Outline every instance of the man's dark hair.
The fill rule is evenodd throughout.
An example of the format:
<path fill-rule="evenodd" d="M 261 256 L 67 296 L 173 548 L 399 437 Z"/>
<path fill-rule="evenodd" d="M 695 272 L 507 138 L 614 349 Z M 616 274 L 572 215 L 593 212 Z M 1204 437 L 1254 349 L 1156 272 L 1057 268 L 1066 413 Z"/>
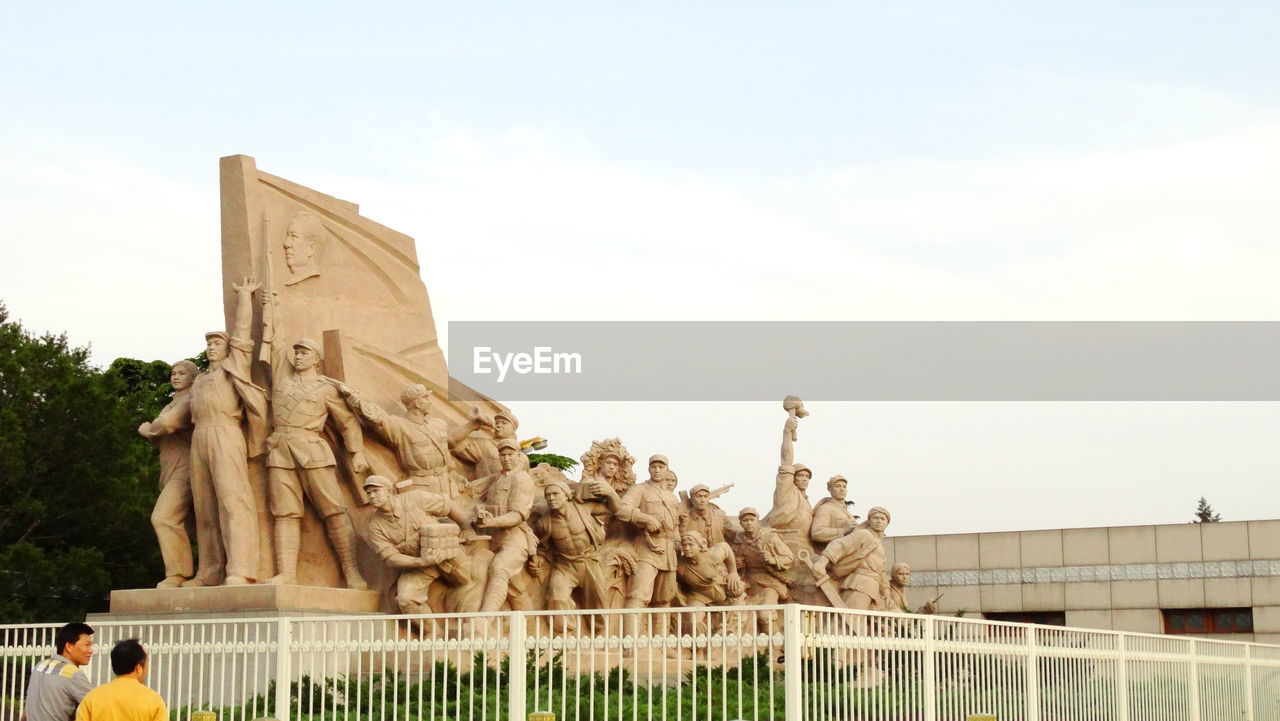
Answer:
<path fill-rule="evenodd" d="M 126 675 L 132 673 L 137 666 L 145 662 L 147 658 L 146 652 L 138 639 L 134 638 L 120 641 L 113 648 L 110 653 L 111 662 L 113 673 L 118 676 Z"/>
<path fill-rule="evenodd" d="M 84 623 L 75 622 L 64 625 L 55 633 L 54 643 L 57 655 L 62 655 L 65 651 L 67 644 L 77 644 L 81 635 L 93 635 L 94 631 L 90 626 Z"/>

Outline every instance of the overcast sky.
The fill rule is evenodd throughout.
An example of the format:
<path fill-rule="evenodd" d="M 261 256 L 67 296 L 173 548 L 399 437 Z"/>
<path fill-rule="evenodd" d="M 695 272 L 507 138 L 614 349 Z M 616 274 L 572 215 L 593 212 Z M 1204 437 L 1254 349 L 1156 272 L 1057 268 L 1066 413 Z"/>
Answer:
<path fill-rule="evenodd" d="M 415 237 L 440 332 L 450 320 L 1275 320 L 1279 313 L 1280 146 L 1280 8 L 1273 3 L 955 3 L 403 3 L 183 3 L 23 3 L 6 8 L 0 34 L 0 217 L 4 232 L 0 298 L 29 329 L 65 332 L 104 366 L 117 356 L 172 360 L 198 351 L 204 330 L 221 325 L 217 158 L 244 152 L 269 172 L 360 204 L 365 215 Z M 822 480 L 836 472 L 849 476 L 858 510 L 884 504 L 894 512 L 891 535 L 1187 521 L 1202 494 L 1229 520 L 1280 517 L 1280 404 L 814 403 L 800 430 L 799 456 Z M 694 404 L 517 404 L 524 434 L 550 437 L 553 450 L 577 458 L 593 438 L 620 436 L 637 457 L 667 453 L 684 484 L 736 482 L 722 506 L 768 505 L 783 415 L 778 403 Z"/>

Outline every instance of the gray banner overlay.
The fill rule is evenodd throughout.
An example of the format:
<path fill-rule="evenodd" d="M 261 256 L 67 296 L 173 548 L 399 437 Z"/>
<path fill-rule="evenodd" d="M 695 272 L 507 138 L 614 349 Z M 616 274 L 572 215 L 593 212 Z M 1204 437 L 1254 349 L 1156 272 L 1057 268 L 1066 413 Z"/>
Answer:
<path fill-rule="evenodd" d="M 1280 401 L 1280 322 L 690 322 L 450 322 L 448 360 L 454 397 L 469 397 L 468 388 L 501 401 L 776 401 L 789 394 L 817 401 Z"/>

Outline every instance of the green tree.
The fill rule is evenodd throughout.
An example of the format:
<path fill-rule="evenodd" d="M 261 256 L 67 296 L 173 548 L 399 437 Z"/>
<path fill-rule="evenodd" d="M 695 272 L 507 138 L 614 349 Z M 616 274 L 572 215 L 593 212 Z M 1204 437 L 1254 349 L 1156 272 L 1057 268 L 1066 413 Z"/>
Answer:
<path fill-rule="evenodd" d="M 82 619 L 86 612 L 105 610 L 110 589 L 151 586 L 160 570 L 159 557 L 148 518 L 157 494 L 158 463 L 153 447 L 136 433 L 137 424 L 154 416 L 168 399 L 168 364 L 120 359 L 104 372 L 90 366 L 88 348 L 70 346 L 65 335 L 34 336 L 12 319 L 0 303 L 0 617 L 8 621 L 50 621 Z"/>
<path fill-rule="evenodd" d="M 1195 515 L 1194 523 L 1212 522 L 1217 522 L 1221 521 L 1221 516 L 1215 512 L 1207 501 L 1203 496 L 1199 499 Z"/>
<path fill-rule="evenodd" d="M 531 469 L 542 463 L 546 463 L 562 471 L 570 471 L 578 465 L 578 461 L 571 458 L 556 454 L 550 453 L 529 453 L 527 455 Z"/>

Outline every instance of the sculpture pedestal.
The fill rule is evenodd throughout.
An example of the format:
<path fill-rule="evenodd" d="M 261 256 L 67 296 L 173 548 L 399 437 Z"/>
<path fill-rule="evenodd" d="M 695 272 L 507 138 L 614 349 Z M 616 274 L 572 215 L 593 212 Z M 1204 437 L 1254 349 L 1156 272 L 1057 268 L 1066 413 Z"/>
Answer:
<path fill-rule="evenodd" d="M 374 590 L 356 590 L 309 586 L 252 584 L 248 585 L 166 589 L 136 589 L 111 591 L 110 610 L 107 614 L 91 614 L 90 621 L 161 620 L 232 617 L 236 618 L 380 614 L 380 593 Z"/>

